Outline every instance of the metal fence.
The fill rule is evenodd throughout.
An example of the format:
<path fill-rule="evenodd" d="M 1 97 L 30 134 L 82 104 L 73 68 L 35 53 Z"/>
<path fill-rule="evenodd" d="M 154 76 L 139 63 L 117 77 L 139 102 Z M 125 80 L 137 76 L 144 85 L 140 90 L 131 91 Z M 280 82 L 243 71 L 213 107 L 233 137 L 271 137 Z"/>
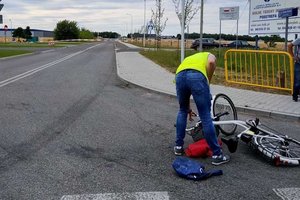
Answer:
<path fill-rule="evenodd" d="M 251 50 L 247 50 L 229 49 L 225 54 L 225 77 L 227 82 L 232 83 L 242 84 L 273 89 L 283 90 L 292 92 L 293 88 L 293 79 L 294 75 L 293 68 L 293 60 L 290 54 L 286 52 L 282 51 L 273 51 Z"/>

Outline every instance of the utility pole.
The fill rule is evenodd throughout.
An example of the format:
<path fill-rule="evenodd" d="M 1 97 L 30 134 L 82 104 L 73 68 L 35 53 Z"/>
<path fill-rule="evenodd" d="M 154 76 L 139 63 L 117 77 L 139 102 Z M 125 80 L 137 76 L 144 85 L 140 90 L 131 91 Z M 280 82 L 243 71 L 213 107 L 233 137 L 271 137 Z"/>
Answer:
<path fill-rule="evenodd" d="M 131 18 L 131 40 L 133 36 L 133 15 L 128 13 L 126 14 L 129 15 Z"/>
<path fill-rule="evenodd" d="M 181 0 L 182 4 L 182 8 L 181 15 L 182 13 L 181 20 L 181 63 L 184 59 L 185 54 L 184 56 L 185 47 L 184 42 L 185 38 L 184 33 L 184 28 L 185 30 L 184 23 L 185 14 L 184 10 L 185 0 Z"/>
<path fill-rule="evenodd" d="M 203 13 L 204 7 L 203 9 L 204 5 L 204 0 L 201 0 L 201 4 L 200 19 L 200 36 L 199 51 L 202 51 L 203 47 L 202 49 L 203 46 L 202 44 L 203 32 Z"/>
<path fill-rule="evenodd" d="M 144 27 L 143 42 L 143 47 L 145 47 L 145 42 L 147 41 L 145 41 L 146 27 L 146 0 L 144 0 Z"/>

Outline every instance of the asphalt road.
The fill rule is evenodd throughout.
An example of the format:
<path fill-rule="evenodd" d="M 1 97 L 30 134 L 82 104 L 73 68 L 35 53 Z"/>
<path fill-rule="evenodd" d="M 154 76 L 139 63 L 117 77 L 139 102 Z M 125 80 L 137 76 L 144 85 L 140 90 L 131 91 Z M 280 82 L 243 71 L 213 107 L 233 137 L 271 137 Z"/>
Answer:
<path fill-rule="evenodd" d="M 175 133 L 174 124 L 178 107 L 176 99 L 136 87 L 121 81 L 117 76 L 113 41 L 101 42 L 60 49 L 55 49 L 17 58 L 0 60 L 0 139 L 0 199 L 104 199 L 104 195 L 122 199 L 139 199 L 129 194 L 149 195 L 156 199 L 282 199 L 275 193 L 285 188 L 291 188 L 292 192 L 300 188 L 300 167 L 275 167 L 255 153 L 246 144 L 240 143 L 237 153 L 231 154 L 232 160 L 228 164 L 217 167 L 211 166 L 209 158 L 197 160 L 204 164 L 207 169 L 223 169 L 224 175 L 199 182 L 189 181 L 177 177 L 171 166 L 175 157 L 172 150 Z M 275 119 L 259 116 L 262 122 L 299 139 L 300 122 Z M 251 118 L 254 114 L 239 113 L 239 119 Z M 186 137 L 186 144 L 192 143 L 191 138 Z"/>

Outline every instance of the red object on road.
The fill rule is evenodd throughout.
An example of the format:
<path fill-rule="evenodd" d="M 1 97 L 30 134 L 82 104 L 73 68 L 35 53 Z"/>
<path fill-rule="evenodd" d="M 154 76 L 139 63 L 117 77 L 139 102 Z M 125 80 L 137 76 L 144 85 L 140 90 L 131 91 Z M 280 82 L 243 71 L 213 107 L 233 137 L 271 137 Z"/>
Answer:
<path fill-rule="evenodd" d="M 202 139 L 189 145 L 188 148 L 185 149 L 185 154 L 189 157 L 200 157 L 204 158 L 206 157 L 210 157 L 212 156 L 212 152 L 210 148 L 205 139 Z M 218 140 L 220 146 L 222 145 L 222 141 L 220 140 Z"/>

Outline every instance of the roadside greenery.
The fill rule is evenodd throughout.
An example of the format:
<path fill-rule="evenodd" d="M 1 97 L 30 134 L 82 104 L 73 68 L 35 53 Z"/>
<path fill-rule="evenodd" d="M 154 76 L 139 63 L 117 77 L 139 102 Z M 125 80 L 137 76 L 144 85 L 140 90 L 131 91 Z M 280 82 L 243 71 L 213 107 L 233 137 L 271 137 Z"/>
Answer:
<path fill-rule="evenodd" d="M 240 40 L 251 41 L 255 41 L 256 39 L 256 38 L 264 41 L 271 42 L 283 42 L 286 40 L 277 35 L 265 36 L 257 36 L 243 35 L 239 35 L 238 38 Z M 236 35 L 232 34 L 221 34 L 221 38 L 224 40 L 226 40 L 231 41 L 236 40 Z M 214 38 L 215 40 L 219 40 L 220 34 L 215 34 L 203 33 L 203 38 Z M 186 33 L 185 36 L 185 38 L 194 39 L 200 38 L 200 34 L 198 33 Z M 181 37 L 179 33 L 176 38 L 180 38 Z"/>
<path fill-rule="evenodd" d="M 111 38 L 117 38 L 121 36 L 118 33 L 114 32 L 93 32 L 85 28 L 79 28 L 77 22 L 75 21 L 64 20 L 58 22 L 55 29 L 54 30 L 54 39 L 57 40 L 61 40 L 80 39 L 93 39 L 98 37 Z"/>
<path fill-rule="evenodd" d="M 263 88 L 239 84 L 234 84 L 226 82 L 225 78 L 224 59 L 224 55 L 228 49 L 227 48 L 223 48 L 219 50 L 217 47 L 212 49 L 205 50 L 213 54 L 217 57 L 217 66 L 211 83 L 213 84 L 230 86 L 231 87 L 241 88 L 251 90 L 264 92 L 281 94 L 290 95 L 290 93 L 286 91 L 279 91 L 281 90 Z M 165 49 L 146 49 L 139 53 L 161 66 L 175 75 L 176 70 L 180 63 L 181 58 L 181 54 L 179 50 Z M 196 51 L 192 50 L 185 50 L 185 57 L 196 53 Z M 269 56 L 267 63 L 271 63 Z M 268 69 L 271 70 L 273 69 Z"/>
<path fill-rule="evenodd" d="M 160 49 L 156 50 L 148 49 L 150 50 L 146 50 L 139 52 L 143 55 L 148 58 L 152 60 L 156 63 L 162 66 L 170 71 L 170 72 L 175 73 L 177 67 L 179 66 L 181 58 L 181 54 L 180 50 L 164 50 Z M 224 68 L 224 55 L 227 49 L 220 49 L 220 52 L 218 48 L 208 49 L 207 51 L 217 56 L 217 66 L 221 68 Z M 185 53 L 185 57 L 186 57 L 195 53 L 197 52 L 194 50 L 186 50 Z"/>
<path fill-rule="evenodd" d="M 24 50 L 1 50 L 0 53 L 0 58 L 13 56 L 25 54 L 32 53 L 32 51 Z"/>
<path fill-rule="evenodd" d="M 49 44 L 45 42 L 32 43 L 24 42 L 14 42 L 4 43 L 0 43 L 0 48 L 49 48 L 64 47 L 72 45 L 78 45 L 86 42 L 82 41 L 84 42 L 56 42 L 55 45 L 53 45 L 49 46 Z"/>
<path fill-rule="evenodd" d="M 54 39 L 57 40 L 78 39 L 80 35 L 80 30 L 78 26 L 76 21 L 72 21 L 64 20 L 59 22 L 58 22 L 55 29 L 54 30 Z"/>
<path fill-rule="evenodd" d="M 73 45 L 79 45 L 87 42 L 59 42 L 54 45 L 49 46 L 48 43 L 32 43 L 24 42 L 26 43 L 15 42 L 11 42 L 9 43 L 0 43 L 0 49 L 1 47 L 0 54 L 0 58 L 12 56 L 21 55 L 29 53 L 31 53 L 36 50 L 35 49 L 39 48 L 43 48 L 47 49 L 52 48 L 56 48 L 68 46 Z"/>
<path fill-rule="evenodd" d="M 105 38 L 116 38 L 120 37 L 120 34 L 119 34 L 115 32 L 98 32 L 100 33 L 95 33 L 99 36 Z"/>
<path fill-rule="evenodd" d="M 80 39 L 93 39 L 94 37 L 94 33 L 93 33 L 87 29 L 85 28 L 81 28 L 79 36 Z"/>
<path fill-rule="evenodd" d="M 141 54 L 164 68 L 169 71 L 175 74 L 176 70 L 180 63 L 181 59 L 181 54 L 180 50 L 164 50 L 160 49 L 156 50 L 148 49 L 150 50 L 144 50 L 139 53 Z M 217 56 L 217 68 L 215 72 L 214 77 L 212 81 L 213 84 L 217 84 L 226 85 L 225 81 L 224 70 L 224 55 L 227 49 L 221 49 L 219 52 L 219 48 L 208 49 L 207 51 Z M 185 57 L 186 57 L 195 53 L 197 52 L 194 50 L 186 50 L 185 53 Z"/>

